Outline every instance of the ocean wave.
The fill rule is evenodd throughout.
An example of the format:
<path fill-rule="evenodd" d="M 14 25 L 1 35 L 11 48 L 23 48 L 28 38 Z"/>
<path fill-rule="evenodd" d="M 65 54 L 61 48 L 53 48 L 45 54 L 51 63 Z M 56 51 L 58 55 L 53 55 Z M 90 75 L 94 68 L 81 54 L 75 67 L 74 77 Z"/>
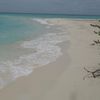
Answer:
<path fill-rule="evenodd" d="M 43 35 L 43 36 L 36 39 L 35 40 L 25 41 L 20 45 L 22 49 L 23 48 L 27 48 L 32 49 L 37 51 L 30 54 L 22 56 L 21 56 L 17 59 L 16 59 L 13 61 L 8 61 L 0 62 L 0 88 L 2 88 L 14 80 L 15 80 L 20 77 L 22 76 L 26 76 L 33 72 L 34 68 L 36 68 L 41 67 L 50 63 L 56 61 L 57 58 L 62 55 L 61 48 L 56 44 L 66 41 L 68 37 L 66 33 L 50 33 Z"/>
<path fill-rule="evenodd" d="M 43 19 L 38 18 L 34 18 L 31 20 L 41 23 L 39 24 L 47 25 L 51 25 L 51 26 L 55 24 L 51 23 L 53 24 L 49 23 L 50 20 L 54 20 L 52 19 L 47 19 L 49 18 Z M 58 19 L 57 18 L 57 20 L 58 20 Z"/>

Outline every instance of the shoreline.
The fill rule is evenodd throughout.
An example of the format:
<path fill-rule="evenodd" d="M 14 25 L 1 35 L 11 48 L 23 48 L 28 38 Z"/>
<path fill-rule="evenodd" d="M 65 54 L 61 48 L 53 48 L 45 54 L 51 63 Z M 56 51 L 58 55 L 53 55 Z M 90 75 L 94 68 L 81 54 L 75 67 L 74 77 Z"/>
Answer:
<path fill-rule="evenodd" d="M 20 99 L 21 98 L 27 98 L 30 100 L 34 99 L 35 98 L 36 100 L 40 100 L 40 99 L 44 98 L 45 93 L 50 90 L 56 85 L 57 81 L 59 78 L 69 66 L 70 62 L 70 58 L 67 52 L 66 48 L 69 49 L 68 47 L 69 43 L 67 46 L 65 41 L 64 43 L 63 41 L 63 43 L 58 44 L 61 48 L 62 46 L 62 52 L 67 55 L 63 55 L 57 59 L 58 60 L 54 62 L 39 68 L 35 68 L 33 72 L 29 75 L 27 76 L 21 77 L 17 79 L 13 82 L 11 83 L 7 86 L 3 88 L 0 92 L 0 98 L 2 98 L 4 100 L 8 99 L 6 98 L 13 99 L 18 100 L 14 98 L 16 98 Z M 10 92 L 6 92 L 8 91 L 10 90 Z M 64 65 L 66 64 L 67 66 Z M 30 98 L 31 96 L 31 99 L 29 99 Z"/>
<path fill-rule="evenodd" d="M 99 63 L 100 56 L 99 53 L 99 49 L 98 51 L 96 47 L 93 47 L 90 45 L 94 39 L 98 38 L 97 37 L 93 32 L 94 28 L 90 28 L 92 27 L 88 24 L 97 23 L 97 21 L 79 21 L 67 20 L 53 21 L 49 22 L 56 25 L 62 25 L 64 26 L 64 30 L 70 36 L 69 41 L 70 39 L 69 43 L 65 42 L 60 43 L 62 44 L 56 44 L 63 48 L 62 49 L 63 55 L 57 59 L 57 61 L 36 69 L 34 69 L 33 73 L 27 76 L 19 78 L 15 81 L 11 83 L 9 83 L 11 84 L 0 91 L 0 99 L 3 100 L 12 100 L 10 99 L 19 100 L 65 100 L 99 100 L 99 92 L 100 94 L 99 86 L 100 80 L 98 79 L 87 78 L 86 80 L 83 80 L 83 77 L 88 74 L 84 70 L 84 66 L 90 68 L 94 66 Z M 80 34 L 81 32 L 81 36 Z"/>

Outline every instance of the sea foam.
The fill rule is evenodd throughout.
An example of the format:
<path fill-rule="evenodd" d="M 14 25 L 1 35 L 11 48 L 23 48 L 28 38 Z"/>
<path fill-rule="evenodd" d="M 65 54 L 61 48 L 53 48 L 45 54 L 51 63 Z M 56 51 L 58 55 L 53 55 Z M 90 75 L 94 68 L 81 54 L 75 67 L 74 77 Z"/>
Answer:
<path fill-rule="evenodd" d="M 39 24 L 47 25 L 51 26 L 55 24 L 51 23 L 53 24 L 49 23 L 49 21 L 53 21 L 54 19 L 49 19 L 51 18 L 47 19 L 49 18 L 44 19 L 43 17 L 43 19 L 39 18 L 34 18 L 31 20 L 41 23 Z M 58 20 L 60 19 L 55 19 L 57 20 Z"/>
<path fill-rule="evenodd" d="M 48 33 L 34 40 L 26 41 L 25 41 L 22 43 L 21 43 L 20 47 L 26 49 L 26 48 L 29 49 L 33 49 L 33 52 L 35 48 L 36 52 L 31 53 L 27 55 L 21 56 L 13 61 L 1 61 L 0 64 L 0 88 L 2 88 L 11 82 L 22 76 L 26 76 L 33 72 L 34 68 L 42 67 L 43 66 L 53 62 L 56 61 L 57 58 L 62 55 L 61 48 L 56 44 L 63 42 L 67 40 L 68 36 L 66 33 L 63 32 L 59 33 Z"/>

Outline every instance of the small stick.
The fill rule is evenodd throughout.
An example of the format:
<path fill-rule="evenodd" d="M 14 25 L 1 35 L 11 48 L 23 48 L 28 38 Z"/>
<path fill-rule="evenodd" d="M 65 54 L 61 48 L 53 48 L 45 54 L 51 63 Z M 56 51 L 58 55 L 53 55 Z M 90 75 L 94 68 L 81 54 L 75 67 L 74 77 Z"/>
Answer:
<path fill-rule="evenodd" d="M 91 77 L 95 78 L 100 77 L 100 69 L 94 70 L 96 71 L 91 71 L 87 70 L 84 66 L 84 70 L 91 74 L 92 76 Z M 87 77 L 85 76 L 83 79 L 85 79 Z"/>
<path fill-rule="evenodd" d="M 91 45 L 100 44 L 100 40 L 93 40 L 94 44 L 93 42 Z"/>

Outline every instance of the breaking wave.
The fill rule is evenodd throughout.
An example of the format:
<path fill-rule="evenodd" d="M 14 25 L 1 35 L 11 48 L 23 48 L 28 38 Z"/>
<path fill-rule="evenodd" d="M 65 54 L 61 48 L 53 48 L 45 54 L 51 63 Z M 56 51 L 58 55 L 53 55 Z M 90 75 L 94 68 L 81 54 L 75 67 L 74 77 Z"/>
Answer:
<path fill-rule="evenodd" d="M 47 19 L 44 19 L 34 18 L 31 20 L 39 22 L 41 24 L 48 25 Z M 50 24 L 49 23 L 49 25 L 50 25 Z"/>

